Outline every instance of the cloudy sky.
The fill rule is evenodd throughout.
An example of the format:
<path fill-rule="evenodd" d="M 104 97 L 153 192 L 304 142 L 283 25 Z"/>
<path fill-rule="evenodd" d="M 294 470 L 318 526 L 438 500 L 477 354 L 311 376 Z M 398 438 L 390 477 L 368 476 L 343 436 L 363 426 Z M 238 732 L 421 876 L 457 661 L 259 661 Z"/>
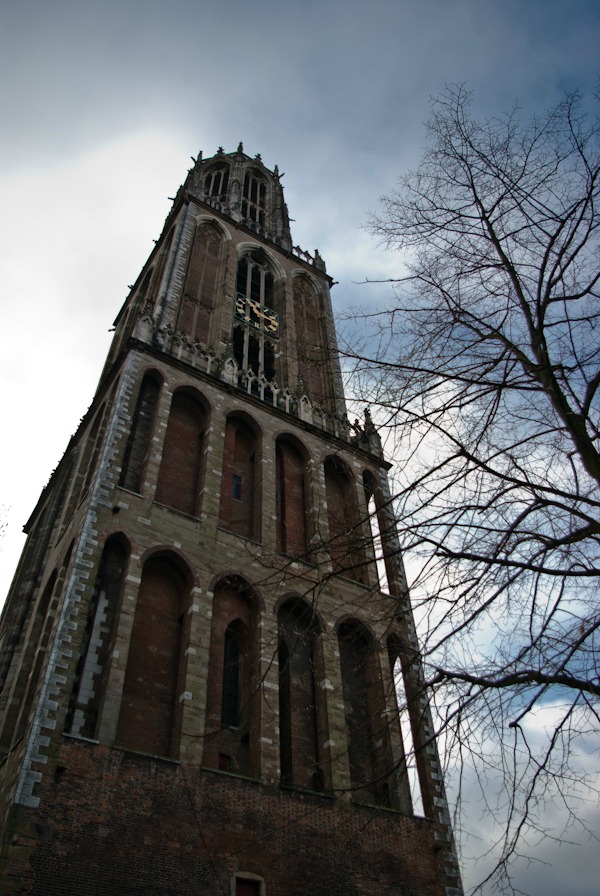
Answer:
<path fill-rule="evenodd" d="M 400 173 L 417 163 L 423 144 L 429 99 L 450 82 L 464 82 L 475 91 L 476 110 L 483 115 L 504 111 L 518 101 L 526 115 L 548 108 L 567 90 L 591 91 L 597 83 L 600 38 L 600 3 L 596 0 L 323 0 L 292 3 L 285 0 L 143 0 L 0 0 L 1 180 L 1 260 L 2 351 L 0 355 L 0 397 L 4 434 L 0 447 L 0 510 L 5 532 L 0 542 L 0 603 L 8 589 L 23 541 L 20 531 L 90 401 L 109 342 L 112 321 L 160 231 L 172 197 L 197 152 L 233 151 L 243 139 L 245 151 L 282 170 L 295 243 L 308 250 L 319 249 L 337 282 L 333 295 L 338 311 L 385 296 L 386 287 L 356 286 L 361 279 L 393 276 L 400 259 L 380 251 L 361 227 Z M 520 883 L 535 896 L 593 896 L 600 873 L 597 843 L 538 850 L 540 860 L 555 859 L 554 869 L 523 863 Z M 465 863 L 465 880 L 472 883 L 483 868 Z"/>

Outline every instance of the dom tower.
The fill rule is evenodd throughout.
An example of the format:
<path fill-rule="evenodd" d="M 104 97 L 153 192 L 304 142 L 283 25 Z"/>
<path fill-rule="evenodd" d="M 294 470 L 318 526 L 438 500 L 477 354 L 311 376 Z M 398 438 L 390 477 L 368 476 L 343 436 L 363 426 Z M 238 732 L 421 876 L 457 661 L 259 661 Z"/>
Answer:
<path fill-rule="evenodd" d="M 79 896 L 214 896 L 450 896 L 461 892 L 443 786 L 426 700 L 421 690 L 417 647 L 389 501 L 386 464 L 373 423 L 347 423 L 325 262 L 293 246 L 279 175 L 248 155 L 239 150 L 197 160 L 177 195 L 160 238 L 116 320 L 114 339 L 93 401 L 26 525 L 28 538 L 0 626 L 0 891 L 4 894 Z M 385 557 L 385 583 L 380 582 L 375 550 Z M 417 794 L 411 795 L 411 773 L 415 765 Z"/>

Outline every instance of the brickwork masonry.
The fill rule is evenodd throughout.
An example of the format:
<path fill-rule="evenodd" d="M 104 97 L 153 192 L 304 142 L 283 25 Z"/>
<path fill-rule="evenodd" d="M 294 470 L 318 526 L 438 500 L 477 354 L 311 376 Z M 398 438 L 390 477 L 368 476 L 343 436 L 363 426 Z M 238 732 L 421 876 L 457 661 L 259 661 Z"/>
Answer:
<path fill-rule="evenodd" d="M 43 811 L 17 810 L 11 822 L 11 877 L 5 880 L 4 896 L 146 896 L 163 893 L 172 896 L 229 896 L 231 876 L 244 871 L 259 875 L 265 882 L 267 896 L 418 896 L 449 896 L 443 869 L 443 851 L 437 847 L 434 824 L 426 819 L 410 819 L 390 810 L 341 804 L 329 797 L 265 784 L 221 773 L 187 767 L 176 763 L 65 737 L 60 753 L 43 786 Z"/>

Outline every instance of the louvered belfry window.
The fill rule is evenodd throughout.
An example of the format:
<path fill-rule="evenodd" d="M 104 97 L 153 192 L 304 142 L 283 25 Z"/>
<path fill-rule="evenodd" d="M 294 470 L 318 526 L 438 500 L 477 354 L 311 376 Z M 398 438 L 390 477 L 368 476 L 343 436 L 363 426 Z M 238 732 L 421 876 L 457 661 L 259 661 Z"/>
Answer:
<path fill-rule="evenodd" d="M 268 381 L 275 379 L 275 347 L 279 334 L 279 316 L 275 307 L 274 276 L 266 260 L 260 252 L 252 252 L 241 257 L 238 263 L 234 312 L 235 323 L 233 335 L 233 347 L 235 359 L 242 370 L 251 370 L 256 375 L 263 373 Z"/>

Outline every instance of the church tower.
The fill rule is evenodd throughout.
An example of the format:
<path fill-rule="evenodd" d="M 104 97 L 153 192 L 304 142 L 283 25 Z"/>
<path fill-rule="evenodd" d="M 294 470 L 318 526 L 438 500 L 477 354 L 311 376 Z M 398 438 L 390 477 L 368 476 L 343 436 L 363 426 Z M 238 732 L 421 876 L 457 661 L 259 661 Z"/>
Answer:
<path fill-rule="evenodd" d="M 458 896 L 462 890 L 388 489 L 386 463 L 372 419 L 348 424 L 330 300 L 331 281 L 322 258 L 293 246 L 279 173 L 245 154 L 241 143 L 237 151 L 197 160 L 177 194 L 161 235 L 115 322 L 114 338 L 93 401 L 26 525 L 28 539 L 2 617 L 0 628 L 0 891 L 4 894 L 80 896 L 214 896 Z"/>

